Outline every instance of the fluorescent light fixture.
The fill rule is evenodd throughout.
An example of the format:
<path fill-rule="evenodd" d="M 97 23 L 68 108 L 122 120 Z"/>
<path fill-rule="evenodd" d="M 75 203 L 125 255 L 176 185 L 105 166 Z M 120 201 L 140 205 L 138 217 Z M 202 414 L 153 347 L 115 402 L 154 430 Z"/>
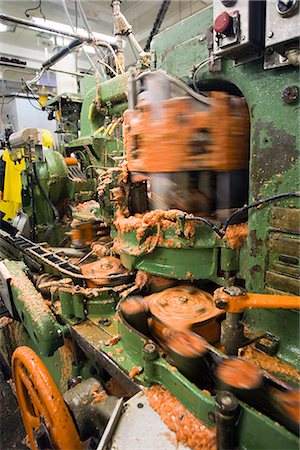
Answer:
<path fill-rule="evenodd" d="M 8 31 L 8 26 L 2 23 L 0 23 L 0 32 L 4 32 Z"/>
<path fill-rule="evenodd" d="M 68 32 L 72 33 L 73 31 L 70 25 L 68 25 L 61 23 L 41 18 L 36 17 L 32 17 L 32 20 L 35 24 L 43 26 L 42 25 L 50 27 L 59 32 Z M 101 33 L 93 32 L 93 36 L 98 40 L 107 42 L 111 44 L 115 44 L 116 43 L 116 39 L 114 36 L 108 35 Z M 80 35 L 88 37 L 88 33 L 85 29 L 81 28 L 77 28 L 77 33 Z"/>

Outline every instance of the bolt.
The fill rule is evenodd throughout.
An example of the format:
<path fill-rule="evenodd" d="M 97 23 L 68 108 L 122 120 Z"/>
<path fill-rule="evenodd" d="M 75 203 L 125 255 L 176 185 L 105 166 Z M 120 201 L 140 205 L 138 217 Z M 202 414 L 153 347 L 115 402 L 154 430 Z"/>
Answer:
<path fill-rule="evenodd" d="M 290 86 L 286 88 L 285 88 L 281 96 L 284 102 L 288 104 L 290 104 L 294 103 L 298 100 L 299 94 L 299 88 L 296 86 Z"/>
<path fill-rule="evenodd" d="M 216 406 L 217 411 L 219 411 L 226 415 L 228 414 L 230 415 L 235 411 L 236 411 L 238 407 L 238 403 L 236 398 L 231 392 L 225 391 L 219 391 L 215 398 Z"/>
<path fill-rule="evenodd" d="M 142 403 L 138 403 L 137 406 L 139 409 L 143 408 L 144 406 L 144 404 Z"/>
<path fill-rule="evenodd" d="M 154 343 L 148 343 L 146 344 L 145 344 L 143 349 L 144 355 L 145 360 L 150 361 L 151 361 L 155 360 L 158 356 L 158 352 Z"/>
<path fill-rule="evenodd" d="M 99 325 L 105 326 L 109 326 L 111 324 L 111 320 L 107 318 L 103 319 L 100 319 L 98 322 Z"/>
<path fill-rule="evenodd" d="M 154 344 L 153 343 L 149 343 L 145 345 L 144 348 L 144 352 L 150 354 L 154 353 L 156 350 L 156 348 Z"/>
<path fill-rule="evenodd" d="M 274 35 L 273 31 L 269 31 L 267 34 L 268 39 L 269 38 L 272 38 Z"/>
<path fill-rule="evenodd" d="M 241 38 L 242 42 L 243 41 L 246 39 L 245 35 L 242 35 Z"/>

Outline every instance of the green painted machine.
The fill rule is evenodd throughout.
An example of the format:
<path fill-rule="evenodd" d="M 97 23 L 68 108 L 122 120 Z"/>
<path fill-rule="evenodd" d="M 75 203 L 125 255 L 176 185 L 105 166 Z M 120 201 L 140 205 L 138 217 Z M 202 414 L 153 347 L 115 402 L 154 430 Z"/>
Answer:
<path fill-rule="evenodd" d="M 64 145 L 63 154 L 45 150 L 40 160 L 27 161 L 28 173 L 32 164 L 43 187 L 34 184 L 36 216 L 45 225 L 39 239 L 23 233 L 20 227 L 1 220 L 0 272 L 2 308 L 1 331 L 2 364 L 12 368 L 21 413 L 32 448 L 111 448 L 130 450 L 140 448 L 297 449 L 299 445 L 300 370 L 299 365 L 299 134 L 298 125 L 299 93 L 298 2 L 214 1 L 213 5 L 155 36 L 150 55 L 141 54 L 142 62 L 108 80 L 93 83 L 90 77 L 82 81 L 81 135 Z M 52 227 L 53 218 L 45 213 L 50 202 L 59 212 L 48 243 L 44 242 L 46 228 Z M 119 9 L 120 2 L 113 0 L 114 15 L 126 35 L 126 22 Z M 64 200 L 64 208 L 69 208 L 68 217 L 58 208 L 60 195 Z M 86 177 L 78 183 L 72 166 Z M 29 191 L 27 207 L 29 217 L 33 198 Z M 11 144 L 20 145 L 12 135 Z"/>

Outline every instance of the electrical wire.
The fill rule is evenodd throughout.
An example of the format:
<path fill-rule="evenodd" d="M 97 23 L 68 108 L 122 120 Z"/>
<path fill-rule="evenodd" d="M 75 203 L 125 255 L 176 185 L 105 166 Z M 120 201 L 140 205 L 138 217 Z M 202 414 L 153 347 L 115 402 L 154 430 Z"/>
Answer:
<path fill-rule="evenodd" d="M 26 17 L 30 17 L 30 14 L 28 14 L 28 11 L 34 11 L 39 9 L 42 16 L 45 21 L 46 19 L 46 18 L 42 10 L 41 3 L 42 5 L 42 0 L 39 0 L 39 3 L 37 7 L 33 8 L 29 8 L 25 10 L 25 15 Z"/>
<path fill-rule="evenodd" d="M 117 72 L 120 71 L 123 75 L 124 71 L 123 68 L 122 68 L 117 56 L 112 46 L 108 43 L 104 41 L 99 41 L 97 40 L 96 42 L 97 46 L 102 46 L 107 47 L 112 54 L 114 59 L 117 71 Z"/>
<path fill-rule="evenodd" d="M 26 81 L 22 78 L 21 79 L 21 80 L 24 86 L 26 95 L 28 100 L 32 107 L 40 111 L 43 111 L 44 109 L 40 102 L 38 98 L 37 99 L 34 92 L 31 88 Z M 40 107 L 41 108 L 36 107 L 31 101 L 30 96 L 29 98 L 29 93 L 31 93 L 32 97 L 32 99 L 36 100 L 39 103 Z"/>
<path fill-rule="evenodd" d="M 219 237 L 223 238 L 223 237 L 225 233 L 224 233 L 210 221 L 207 219 L 202 217 L 196 216 L 189 217 L 184 215 L 181 215 L 177 217 L 178 219 L 192 221 L 201 222 L 209 226 Z"/>
<path fill-rule="evenodd" d="M 74 28 L 72 20 L 67 7 L 65 0 L 61 0 L 63 7 L 65 13 L 72 29 L 73 33 L 75 33 L 75 28 Z M 100 76 L 100 74 L 96 66 L 93 61 L 83 47 L 83 52 L 85 56 L 93 68 L 96 74 L 97 72 Z"/>
<path fill-rule="evenodd" d="M 102 60 L 101 60 L 96 61 L 100 64 L 101 64 L 107 68 L 108 69 L 109 69 L 111 73 L 115 76 L 117 76 L 118 75 L 116 71 L 104 61 Z"/>
<path fill-rule="evenodd" d="M 289 192 L 287 193 L 277 194 L 273 196 L 257 201 L 245 206 L 240 208 L 233 212 L 219 228 L 215 226 L 212 222 L 207 219 L 203 217 L 195 216 L 190 216 L 182 215 L 178 216 L 178 220 L 198 221 L 203 223 L 209 226 L 218 236 L 222 238 L 225 236 L 227 228 L 230 224 L 233 218 L 238 216 L 251 209 L 277 200 L 294 197 L 299 198 L 300 196 L 300 192 Z"/>
<path fill-rule="evenodd" d="M 150 74 L 159 75 L 163 75 L 173 83 L 180 88 L 189 95 L 199 101 L 208 105 L 211 105 L 211 100 L 207 97 L 200 93 L 196 92 L 183 82 L 179 79 L 169 74 L 162 70 L 158 69 L 156 70 L 151 70 L 145 71 L 139 74 L 139 75 L 134 79 L 139 80 Z"/>
<path fill-rule="evenodd" d="M 300 197 L 300 192 L 287 192 L 289 193 L 285 193 L 277 194 L 273 196 L 257 201 L 238 209 L 229 216 L 222 227 L 225 235 L 228 226 L 234 217 L 241 215 L 243 213 L 248 210 L 274 201 L 277 200 L 294 197 Z"/>
<path fill-rule="evenodd" d="M 196 82 L 196 78 L 199 71 L 201 69 L 208 64 L 211 60 L 212 59 L 208 58 L 204 60 L 197 66 L 197 67 L 193 75 L 192 82 L 194 88 L 196 92 L 199 92 Z M 213 59 L 217 59 L 219 58 L 215 58 Z"/>

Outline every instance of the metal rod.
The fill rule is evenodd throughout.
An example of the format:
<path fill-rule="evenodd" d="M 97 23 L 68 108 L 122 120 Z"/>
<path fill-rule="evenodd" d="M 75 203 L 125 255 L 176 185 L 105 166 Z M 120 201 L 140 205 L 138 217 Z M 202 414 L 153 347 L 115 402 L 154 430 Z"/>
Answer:
<path fill-rule="evenodd" d="M 72 38 L 75 38 L 80 39 L 84 41 L 89 41 L 91 37 L 85 36 L 83 36 L 79 34 L 65 31 L 60 31 L 54 28 L 44 25 L 39 25 L 28 20 L 23 19 L 8 15 L 1 13 L 0 14 L 0 20 L 2 20 L 12 22 L 17 24 L 20 25 L 41 30 L 47 31 L 50 33 L 65 36 Z"/>
<path fill-rule="evenodd" d="M 50 68 L 49 71 L 66 74 L 71 75 L 77 76 L 80 77 L 84 77 L 85 75 L 86 74 L 75 72 L 73 72 L 62 70 Z"/>

